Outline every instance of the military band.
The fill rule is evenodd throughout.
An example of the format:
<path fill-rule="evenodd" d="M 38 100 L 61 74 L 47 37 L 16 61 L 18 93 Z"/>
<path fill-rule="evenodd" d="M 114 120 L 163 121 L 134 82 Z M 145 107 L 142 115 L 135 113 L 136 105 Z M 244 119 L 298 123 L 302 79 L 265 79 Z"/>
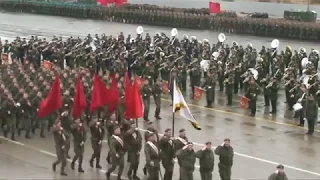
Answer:
<path fill-rule="evenodd" d="M 140 155 L 143 147 L 148 158 L 144 170 L 149 179 L 155 179 L 159 178 L 161 162 L 165 170 L 164 175 L 165 180 L 172 179 L 175 157 L 180 167 L 180 179 L 193 179 L 195 158 L 199 158 L 203 165 L 201 176 L 210 179 L 213 169 L 212 164 L 213 159 L 208 162 L 202 158 L 204 151 L 211 159 L 210 142 L 205 149 L 197 154 L 193 149 L 193 145 L 186 136 L 185 129 L 179 130 L 179 136 L 175 138 L 171 135 L 172 129 L 166 129 L 164 137 L 160 137 L 149 116 L 151 97 L 153 97 L 156 107 L 154 116 L 156 120 L 161 120 L 161 99 L 163 95 L 163 89 L 161 81 L 167 81 L 172 96 L 173 81 L 176 81 L 179 88 L 186 93 L 190 90 L 191 98 L 195 98 L 195 87 L 202 87 L 206 92 L 207 107 L 211 108 L 215 102 L 216 90 L 225 91 L 227 98 L 227 105 L 234 105 L 235 94 L 244 95 L 249 101 L 250 115 L 255 116 L 259 94 L 263 89 L 266 107 L 271 104 L 271 113 L 276 114 L 279 90 L 283 79 L 285 88 L 287 105 L 289 110 L 293 109 L 300 120 L 300 125 L 308 124 L 308 134 L 313 134 L 317 118 L 318 107 L 320 98 L 319 79 L 315 65 L 319 59 L 319 53 L 313 49 L 309 62 L 305 50 L 301 49 L 297 56 L 290 57 L 291 50 L 288 46 L 283 54 L 277 54 L 277 40 L 272 41 L 271 47 L 259 52 L 249 44 L 245 47 L 240 46 L 235 42 L 230 46 L 224 43 L 225 39 L 221 33 L 218 38 L 218 43 L 211 46 L 207 40 L 200 42 L 194 37 L 189 39 L 186 35 L 181 41 L 176 37 L 173 44 L 170 43 L 170 38 L 164 35 L 155 35 L 151 48 L 152 39 L 149 34 L 143 39 L 140 32 L 138 38 L 123 42 L 121 36 L 116 39 L 104 35 L 93 38 L 89 35 L 85 39 L 69 37 L 66 42 L 55 37 L 52 43 L 34 36 L 28 41 L 18 38 L 9 45 L 13 47 L 27 46 L 24 58 L 36 53 L 33 57 L 21 61 L 21 54 L 8 53 L 14 58 L 13 64 L 0 64 L 1 73 L 0 80 L 1 101 L 2 125 L 5 137 L 15 140 L 16 136 L 26 131 L 25 138 L 31 138 L 39 128 L 41 138 L 45 137 L 45 130 L 53 129 L 58 159 L 53 165 L 53 170 L 61 162 L 61 174 L 66 175 L 64 170 L 69 153 L 72 138 L 75 154 L 71 166 L 73 170 L 78 160 L 78 172 L 84 172 L 82 166 L 84 146 L 86 142 L 87 122 L 91 133 L 91 142 L 93 153 L 89 162 L 90 166 L 100 169 L 101 165 L 100 159 L 104 137 L 106 133 L 109 147 L 108 158 L 109 168 L 105 176 L 110 179 L 110 175 L 118 166 L 118 179 L 121 179 L 126 152 L 130 166 L 127 176 L 131 179 L 139 179 L 137 172 L 140 162 Z M 71 117 L 76 75 L 81 75 L 87 101 L 90 105 L 92 80 L 93 75 L 98 73 L 107 85 L 111 83 L 109 73 L 115 73 L 119 83 L 118 87 L 121 91 L 119 99 L 124 97 L 124 76 L 129 68 L 129 72 L 135 77 L 144 78 L 140 91 L 144 107 L 144 113 L 143 118 L 148 126 L 144 134 L 145 146 L 143 145 L 141 133 L 135 126 L 135 120 L 124 119 L 124 110 L 123 103 L 113 112 L 105 113 L 105 107 L 92 112 L 88 108 L 81 118 L 75 120 Z M 40 118 L 36 116 L 40 104 L 49 93 L 51 84 L 57 74 L 61 74 L 62 103 L 63 107 L 47 117 Z M 221 150 L 230 153 L 226 155 L 218 150 L 214 151 L 221 157 L 219 168 L 220 176 L 227 179 L 231 177 L 232 157 L 232 152 L 227 139 Z M 75 53 L 78 58 L 68 58 L 68 66 L 61 62 L 69 52 Z M 46 57 L 39 65 L 38 53 Z M 49 60 L 50 67 L 45 67 L 44 60 Z M 220 87 L 216 89 L 216 80 Z M 184 87 L 189 83 L 191 88 Z M 85 65 L 81 68 L 78 64 Z M 114 47 L 107 50 L 110 46 Z"/>

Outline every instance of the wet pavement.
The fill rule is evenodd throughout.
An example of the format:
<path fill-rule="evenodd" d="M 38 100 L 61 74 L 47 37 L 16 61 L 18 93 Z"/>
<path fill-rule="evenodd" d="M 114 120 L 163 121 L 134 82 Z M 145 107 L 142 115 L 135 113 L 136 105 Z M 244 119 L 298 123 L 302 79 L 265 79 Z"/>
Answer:
<path fill-rule="evenodd" d="M 217 91 L 214 108 L 209 109 L 202 107 L 206 105 L 204 100 L 200 101 L 189 100 L 189 94 L 184 95 L 192 113 L 199 122 L 202 128 L 201 132 L 196 130 L 185 120 L 176 115 L 175 120 L 175 135 L 181 127 L 186 129 L 189 140 L 194 142 L 196 151 L 200 149 L 206 141 L 210 141 L 216 146 L 222 143 L 223 139 L 229 137 L 236 153 L 234 159 L 234 165 L 232 169 L 232 179 L 265 179 L 275 170 L 275 166 L 280 163 L 284 164 L 289 179 L 320 179 L 320 166 L 317 161 L 320 157 L 318 150 L 320 141 L 319 126 L 313 136 L 305 135 L 306 129 L 294 125 L 299 122 L 292 118 L 292 113 L 286 111 L 286 106 L 282 90 L 279 95 L 277 116 L 269 116 L 269 108 L 264 107 L 263 98 L 259 96 L 257 117 L 247 117 L 249 111 L 239 108 L 239 98 L 235 95 L 233 107 L 227 107 L 224 93 Z M 55 151 L 52 134 L 48 133 L 46 138 L 42 139 L 35 135 L 31 140 L 21 137 L 17 138 L 18 142 L 14 142 L 1 138 L 3 142 L 0 146 L 0 179 L 105 179 L 104 171 L 107 167 L 105 160 L 107 152 L 107 144 L 104 143 L 102 159 L 103 171 L 98 171 L 90 168 L 88 162 L 92 152 L 90 142 L 85 143 L 84 174 L 71 171 L 69 162 L 67 168 L 68 177 L 60 177 L 59 168 L 57 173 L 51 172 L 51 165 L 55 158 Z M 74 19 L 44 16 L 1 13 L 0 34 L 2 38 L 13 38 L 17 36 L 41 35 L 49 37 L 54 35 L 75 36 L 83 36 L 87 34 L 104 33 L 114 35 L 121 31 L 134 34 L 137 25 L 130 25 L 88 20 L 78 20 Z M 154 123 L 160 133 L 172 125 L 172 108 L 168 96 L 163 96 L 161 116 L 163 120 L 153 120 L 153 113 L 155 109 L 154 103 L 151 104 L 150 118 Z M 235 40 L 241 44 L 245 44 L 249 41 L 258 47 L 269 44 L 271 39 L 246 36 L 227 36 L 229 43 Z M 178 30 L 180 34 L 195 35 L 200 38 L 211 37 L 210 39 L 215 41 L 218 33 L 205 31 Z M 282 47 L 289 44 L 294 48 L 298 48 L 302 45 L 308 49 L 315 45 L 311 43 L 280 40 Z M 170 29 L 145 26 L 145 31 L 153 34 L 158 31 L 170 32 Z M 145 159 L 142 154 L 139 170 L 139 176 L 143 177 L 141 169 L 144 165 Z M 219 179 L 217 168 L 218 158 L 217 156 L 214 174 L 215 179 Z M 178 165 L 175 165 L 174 180 L 178 179 Z M 145 126 L 143 122 L 139 119 L 139 128 L 144 132 Z M 194 174 L 196 180 L 201 180 L 197 169 Z M 74 155 L 71 145 L 70 155 Z M 239 95 L 244 93 L 239 91 Z"/>

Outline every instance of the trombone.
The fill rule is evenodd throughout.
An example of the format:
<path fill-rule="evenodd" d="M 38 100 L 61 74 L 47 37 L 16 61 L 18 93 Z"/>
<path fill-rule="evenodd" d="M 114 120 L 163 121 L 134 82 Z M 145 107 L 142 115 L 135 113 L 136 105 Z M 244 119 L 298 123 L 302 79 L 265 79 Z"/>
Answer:
<path fill-rule="evenodd" d="M 267 89 L 273 86 L 274 82 L 274 81 L 270 82 L 265 88 Z"/>
<path fill-rule="evenodd" d="M 298 83 L 298 84 L 294 86 L 294 87 L 289 90 L 290 94 L 291 93 L 297 88 L 301 85 Z"/>

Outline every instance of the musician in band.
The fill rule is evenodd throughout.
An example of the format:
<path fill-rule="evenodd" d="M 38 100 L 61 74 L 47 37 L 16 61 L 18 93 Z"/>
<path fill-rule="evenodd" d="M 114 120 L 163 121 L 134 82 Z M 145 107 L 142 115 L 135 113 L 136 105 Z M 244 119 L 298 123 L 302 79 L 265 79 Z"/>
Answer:
<path fill-rule="evenodd" d="M 165 170 L 163 179 L 166 180 L 172 180 L 174 166 L 175 150 L 174 138 L 172 136 L 172 130 L 169 128 L 168 127 L 165 131 L 164 135 L 160 140 L 159 145 L 161 152 L 161 161 L 163 166 Z"/>
<path fill-rule="evenodd" d="M 126 151 L 125 149 L 124 142 L 121 136 L 121 130 L 119 126 L 114 126 L 112 135 L 113 134 L 109 139 L 109 146 L 110 150 L 109 152 L 111 159 L 111 166 L 106 173 L 106 176 L 107 180 L 110 180 L 110 175 L 118 166 L 118 173 L 117 180 L 121 180 L 121 178 L 124 166 L 124 155 Z"/>
<path fill-rule="evenodd" d="M 260 92 L 260 88 L 257 84 L 255 80 L 252 79 L 250 82 L 250 85 L 245 95 L 249 100 L 249 105 L 251 112 L 250 116 L 253 116 L 253 118 L 256 114 L 256 104 L 258 96 L 258 95 Z"/>

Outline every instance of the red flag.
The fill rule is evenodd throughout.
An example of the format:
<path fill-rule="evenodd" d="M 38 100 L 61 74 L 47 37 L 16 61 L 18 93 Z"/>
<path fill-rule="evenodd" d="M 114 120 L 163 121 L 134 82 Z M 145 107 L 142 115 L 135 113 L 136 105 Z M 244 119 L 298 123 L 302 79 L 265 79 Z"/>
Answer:
<path fill-rule="evenodd" d="M 62 101 L 60 85 L 60 80 L 58 75 L 57 75 L 54 82 L 48 95 L 40 104 L 40 105 L 39 109 L 37 113 L 37 117 L 41 118 L 45 117 L 49 115 L 53 112 L 61 108 L 62 106 Z"/>
<path fill-rule="evenodd" d="M 73 107 L 72 115 L 74 119 L 76 119 L 80 117 L 82 113 L 86 109 L 87 105 L 85 94 L 83 88 L 82 81 L 81 83 L 80 75 L 78 75 L 77 80 L 76 88 L 75 91 Z"/>
<path fill-rule="evenodd" d="M 117 106 L 120 102 L 118 86 L 117 85 L 117 81 L 115 75 L 113 75 L 112 78 L 112 80 L 109 93 L 109 101 L 108 112 L 111 113 L 115 111 Z"/>
<path fill-rule="evenodd" d="M 125 102 L 126 104 L 126 108 L 125 115 L 126 119 L 136 119 L 142 117 L 143 117 L 143 109 L 141 97 L 140 90 L 138 83 L 138 82 L 135 78 L 132 88 L 130 88 L 128 93 L 125 98 L 126 98 Z"/>
<path fill-rule="evenodd" d="M 92 112 L 98 108 L 107 105 L 109 101 L 108 98 L 109 91 L 104 83 L 99 76 L 99 75 L 96 74 L 94 77 L 93 84 L 93 89 L 91 98 L 90 111 Z"/>
<path fill-rule="evenodd" d="M 107 0 L 96 0 L 97 5 L 105 6 L 109 3 L 108 2 Z"/>
<path fill-rule="evenodd" d="M 220 12 L 220 3 L 213 2 L 209 2 L 209 9 L 210 13 L 212 13 L 219 14 Z"/>
<path fill-rule="evenodd" d="M 120 7 L 124 5 L 124 4 L 128 2 L 125 0 L 115 0 L 114 4 L 115 2 L 115 6 Z"/>

